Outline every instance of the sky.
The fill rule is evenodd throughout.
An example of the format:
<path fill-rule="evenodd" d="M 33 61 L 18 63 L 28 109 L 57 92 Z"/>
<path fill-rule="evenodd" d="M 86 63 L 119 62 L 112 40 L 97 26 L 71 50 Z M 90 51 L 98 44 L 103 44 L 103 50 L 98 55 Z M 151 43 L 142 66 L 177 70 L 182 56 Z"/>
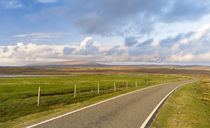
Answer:
<path fill-rule="evenodd" d="M 31 64 L 36 63 L 44 63 L 62 61 L 78 61 L 83 60 L 101 62 L 99 63 L 124 64 L 169 64 L 192 65 L 210 65 L 210 0 L 0 0 L 0 66 L 14 66 Z"/>

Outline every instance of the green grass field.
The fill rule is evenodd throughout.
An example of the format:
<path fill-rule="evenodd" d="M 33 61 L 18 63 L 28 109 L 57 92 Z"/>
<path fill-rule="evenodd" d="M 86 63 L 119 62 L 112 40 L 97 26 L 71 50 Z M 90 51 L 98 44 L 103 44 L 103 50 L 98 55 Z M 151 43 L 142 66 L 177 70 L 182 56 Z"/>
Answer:
<path fill-rule="evenodd" d="M 160 109 L 158 113 L 150 126 L 150 128 L 210 128 L 210 79 L 206 80 L 202 79 L 200 82 L 198 82 L 191 84 L 185 85 L 172 94 L 162 107 Z"/>
<path fill-rule="evenodd" d="M 118 92 L 126 90 L 126 81 L 128 82 L 128 86 L 127 90 L 132 90 L 154 85 L 159 84 L 161 81 L 170 82 L 182 80 L 184 79 L 183 77 L 170 75 L 143 75 L 121 76 L 99 75 L 91 76 L 64 76 L 42 77 L 32 77 L 0 78 L 0 118 L 0 126 L 6 122 L 32 114 L 55 109 L 63 107 L 63 106 L 80 102 L 89 100 L 93 98 L 98 96 L 97 92 L 97 88 L 98 80 L 100 83 L 100 96 L 106 94 L 113 93 L 113 86 L 114 80 L 116 83 L 116 92 Z M 38 87 L 41 87 L 41 97 L 40 106 L 37 106 L 37 95 Z M 73 92 L 75 82 L 77 85 L 77 95 L 75 99 L 73 96 Z M 138 88 L 136 88 L 135 82 L 139 83 L 138 84 Z M 146 84 L 148 80 L 148 85 Z"/>

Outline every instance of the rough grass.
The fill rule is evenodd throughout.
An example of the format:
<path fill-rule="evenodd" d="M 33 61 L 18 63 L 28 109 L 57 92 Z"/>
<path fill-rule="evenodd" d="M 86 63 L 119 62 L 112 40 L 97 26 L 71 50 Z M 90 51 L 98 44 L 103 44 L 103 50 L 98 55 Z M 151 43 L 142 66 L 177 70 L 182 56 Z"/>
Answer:
<path fill-rule="evenodd" d="M 97 93 L 97 84 L 100 80 L 100 89 L 101 87 L 100 96 L 114 93 L 113 92 L 113 82 L 116 81 L 117 91 L 116 93 L 126 92 L 135 89 L 143 88 L 149 86 L 156 85 L 154 84 L 159 84 L 161 80 L 166 80 L 166 82 L 170 82 L 179 80 L 183 80 L 184 78 L 178 76 L 160 75 L 144 75 L 122 76 L 98 75 L 94 76 L 66 76 L 58 77 L 60 76 L 54 77 L 33 77 L 11 78 L 0 78 L 0 123 L 0 127 L 7 126 L 8 122 L 12 122 L 17 119 L 25 116 L 42 112 L 51 111 L 55 109 L 62 108 L 67 105 L 85 102 L 90 100 L 96 97 L 99 97 Z M 41 105 L 39 106 L 36 105 L 37 101 L 37 91 L 38 87 L 41 87 Z M 77 85 L 77 89 L 78 91 L 77 96 L 74 100 L 73 95 L 74 85 L 76 81 Z M 127 91 L 125 91 L 125 81 L 128 81 L 128 87 Z M 136 80 L 138 83 L 138 88 L 135 88 L 135 84 Z M 147 86 L 147 80 L 149 83 Z"/>
<path fill-rule="evenodd" d="M 200 81 L 195 83 L 186 85 L 182 87 L 172 94 L 159 111 L 155 118 L 150 126 L 150 128 L 210 128 L 210 81 L 206 79 L 204 79 Z"/>

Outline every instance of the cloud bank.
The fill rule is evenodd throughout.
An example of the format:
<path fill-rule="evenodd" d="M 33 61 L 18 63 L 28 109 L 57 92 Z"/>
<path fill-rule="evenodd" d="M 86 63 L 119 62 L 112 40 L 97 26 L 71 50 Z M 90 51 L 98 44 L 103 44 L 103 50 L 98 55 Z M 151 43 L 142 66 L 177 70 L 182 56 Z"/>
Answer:
<path fill-rule="evenodd" d="M 87 60 L 105 62 L 143 62 L 166 63 L 164 64 L 173 63 L 180 63 L 191 64 L 196 63 L 205 64 L 210 62 L 210 53 L 209 51 L 210 47 L 209 43 L 210 35 L 210 24 L 206 24 L 196 31 L 188 33 L 181 33 L 176 36 L 172 37 L 167 37 L 160 40 L 153 39 L 149 39 L 140 41 L 133 37 L 128 37 L 122 45 L 110 45 L 102 44 L 96 41 L 91 37 L 87 37 L 78 45 L 49 45 L 35 44 L 31 43 L 25 44 L 20 42 L 15 45 L 4 46 L 0 46 L 0 64 L 10 63 L 10 65 L 14 65 L 26 63 L 43 62 L 57 61 L 78 60 Z"/>

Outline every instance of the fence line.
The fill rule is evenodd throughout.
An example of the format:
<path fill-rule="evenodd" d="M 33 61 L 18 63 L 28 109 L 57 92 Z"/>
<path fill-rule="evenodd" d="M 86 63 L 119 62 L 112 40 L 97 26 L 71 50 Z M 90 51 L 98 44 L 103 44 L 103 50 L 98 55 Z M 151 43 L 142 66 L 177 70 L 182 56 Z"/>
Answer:
<path fill-rule="evenodd" d="M 144 83 L 147 85 L 149 85 L 149 80 L 147 78 L 146 84 L 143 80 L 142 83 L 138 85 L 138 81 L 133 81 L 132 83 L 134 84 L 130 86 L 132 87 L 136 87 L 137 88 L 141 86 L 139 85 L 144 85 Z M 93 92 L 94 90 L 98 90 L 97 91 L 98 96 L 100 94 L 100 90 L 106 90 L 111 88 L 100 88 L 100 83 L 98 80 L 97 89 L 90 89 L 93 91 L 90 92 Z M 39 86 L 38 91 L 37 106 L 40 106 L 41 92 L 41 86 L 40 88 Z M 74 93 L 73 96 L 75 99 L 77 96 L 77 84 L 75 81 L 74 87 L 74 91 L 68 93 Z M 166 80 L 156 80 L 158 81 L 154 81 L 150 82 L 150 84 L 162 83 L 166 83 Z M 118 87 L 120 88 L 124 88 L 126 86 L 126 90 L 127 88 L 128 90 L 128 81 L 125 81 L 125 85 L 126 84 L 125 86 L 122 84 L 122 81 L 117 81 L 120 82 L 121 82 L 121 86 Z M 114 81 L 113 86 L 113 91 L 115 92 L 117 88 L 116 85 L 116 81 Z M 80 91 L 82 92 L 89 91 L 87 90 L 80 90 L 79 93 Z"/>
<path fill-rule="evenodd" d="M 39 86 L 38 90 L 38 94 L 37 105 L 38 107 L 40 104 L 40 98 L 41 92 L 41 88 Z"/>
<path fill-rule="evenodd" d="M 114 93 L 116 90 L 116 84 L 114 80 Z"/>
<path fill-rule="evenodd" d="M 98 81 L 98 90 L 97 88 L 98 92 L 98 96 L 100 93 L 100 85 Z"/>
<path fill-rule="evenodd" d="M 76 96 L 77 86 L 75 82 L 74 93 L 74 98 L 76 98 Z"/>

